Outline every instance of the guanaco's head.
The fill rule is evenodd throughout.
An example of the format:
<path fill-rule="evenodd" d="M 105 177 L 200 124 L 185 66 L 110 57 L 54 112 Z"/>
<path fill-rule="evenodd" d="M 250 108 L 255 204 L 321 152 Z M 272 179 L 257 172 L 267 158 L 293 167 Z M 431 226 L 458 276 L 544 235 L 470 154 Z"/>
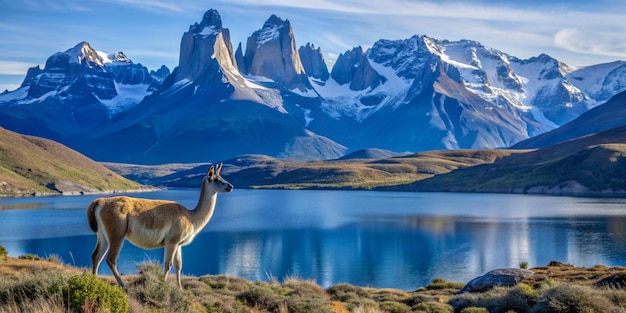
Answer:
<path fill-rule="evenodd" d="M 215 167 L 211 166 L 209 169 L 205 178 L 207 183 L 212 185 L 214 189 L 218 192 L 232 192 L 234 188 L 232 184 L 225 180 L 220 176 L 220 172 L 222 168 L 222 164 L 220 164 Z"/>

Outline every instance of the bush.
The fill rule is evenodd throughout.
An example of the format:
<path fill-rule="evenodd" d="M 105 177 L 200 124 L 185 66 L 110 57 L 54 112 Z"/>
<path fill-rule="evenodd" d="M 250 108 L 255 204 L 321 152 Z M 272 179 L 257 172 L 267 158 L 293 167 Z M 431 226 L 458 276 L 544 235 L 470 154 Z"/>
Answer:
<path fill-rule="evenodd" d="M 447 304 L 436 302 L 424 302 L 418 304 L 412 308 L 414 310 L 419 312 L 436 313 L 450 313 L 454 312 L 454 310 L 452 306 Z"/>
<path fill-rule="evenodd" d="M 261 283 L 254 286 L 236 296 L 236 299 L 242 302 L 249 307 L 254 307 L 273 312 L 277 312 L 281 309 L 284 309 L 286 304 L 283 302 L 283 298 L 280 291 L 270 287 L 271 286 Z"/>
<path fill-rule="evenodd" d="M 345 303 L 349 310 L 354 311 L 357 309 L 363 310 L 367 310 L 369 308 L 378 308 L 378 303 L 370 298 L 366 291 L 359 287 L 343 283 L 341 283 L 330 287 L 326 290 L 333 300 Z"/>
<path fill-rule="evenodd" d="M 440 278 L 434 278 L 429 285 L 424 288 L 427 290 L 432 290 L 453 289 L 462 289 L 465 285 L 465 283 L 447 281 L 446 279 Z"/>
<path fill-rule="evenodd" d="M 3 257 L 8 255 L 8 250 L 7 252 L 6 248 L 1 245 L 0 246 L 0 256 L 2 256 Z"/>
<path fill-rule="evenodd" d="M 19 306 L 32 301 L 36 302 L 40 300 L 44 302 L 50 299 L 55 301 L 57 300 L 62 302 L 63 296 L 62 290 L 66 289 L 68 277 L 64 272 L 56 270 L 39 270 L 39 269 L 25 274 L 18 280 L 0 278 L 0 304 L 14 303 Z"/>
<path fill-rule="evenodd" d="M 460 313 L 489 313 L 489 312 L 486 308 L 478 307 L 468 307 L 461 310 Z"/>
<path fill-rule="evenodd" d="M 177 311 L 186 312 L 190 311 L 194 304 L 178 286 L 173 286 L 164 281 L 164 271 L 160 264 L 153 262 L 145 262 L 140 265 L 138 278 L 134 281 L 128 284 L 128 293 L 139 302 L 154 308 L 166 308 L 173 311 Z"/>
<path fill-rule="evenodd" d="M 618 312 L 618 308 L 598 290 L 592 288 L 575 285 L 562 285 L 548 290 L 542 295 L 539 298 L 536 305 L 532 308 L 531 312 L 553 312 L 557 313 L 562 312 Z"/>
<path fill-rule="evenodd" d="M 408 313 L 412 312 L 412 309 L 407 305 L 403 303 L 391 301 L 384 301 L 379 304 L 379 306 L 380 310 L 384 312 L 395 313 Z"/>
<path fill-rule="evenodd" d="M 116 312 L 128 313 L 128 303 L 125 292 L 119 287 L 111 285 L 97 278 L 95 275 L 85 273 L 80 275 L 76 275 L 70 278 L 68 282 L 67 298 L 69 302 L 69 307 L 78 312 L 85 311 L 90 311 L 97 309 L 108 311 L 112 313 L 118 313 Z"/>
<path fill-rule="evenodd" d="M 31 260 L 40 260 L 42 259 L 38 256 L 33 254 L 26 254 L 19 256 L 18 259 Z"/>

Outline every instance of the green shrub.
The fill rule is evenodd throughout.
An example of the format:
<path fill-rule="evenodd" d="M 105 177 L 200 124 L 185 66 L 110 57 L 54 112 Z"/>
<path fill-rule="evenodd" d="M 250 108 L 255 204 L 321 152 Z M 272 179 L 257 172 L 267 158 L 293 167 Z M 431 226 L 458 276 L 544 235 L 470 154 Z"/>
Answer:
<path fill-rule="evenodd" d="M 85 273 L 84 274 L 72 276 L 68 282 L 67 298 L 69 302 L 69 307 L 78 312 L 83 311 L 90 311 L 96 309 L 108 311 L 112 313 L 118 313 L 116 312 L 128 313 L 128 303 L 125 292 L 119 287 L 111 285 L 99 279 L 94 275 Z"/>
<path fill-rule="evenodd" d="M 460 313 L 490 313 L 486 308 L 478 307 L 468 307 L 461 310 Z"/>
<path fill-rule="evenodd" d="M 274 312 L 278 312 L 282 308 L 283 310 L 286 304 L 285 304 L 279 291 L 264 283 L 260 283 L 252 287 L 236 296 L 236 299 L 240 301 L 249 307 L 253 307 Z"/>
<path fill-rule="evenodd" d="M 353 311 L 359 308 L 364 310 L 368 308 L 378 308 L 378 303 L 368 297 L 368 293 L 366 291 L 359 287 L 343 283 L 341 283 L 330 287 L 326 290 L 333 300 L 345 303 L 349 310 Z"/>
<path fill-rule="evenodd" d="M 153 308 L 166 308 L 173 311 L 189 312 L 194 304 L 192 300 L 185 295 L 184 291 L 177 286 L 164 281 L 164 271 L 160 264 L 153 262 L 144 262 L 139 267 L 139 274 L 137 279 L 128 284 L 128 293 L 139 302 L 145 304 Z"/>
<path fill-rule="evenodd" d="M 288 278 L 283 283 L 282 287 L 288 290 L 284 300 L 288 312 L 294 313 L 323 312 L 330 312 L 329 308 L 330 302 L 329 297 L 324 289 L 313 281 L 292 278 Z"/>
<path fill-rule="evenodd" d="M 0 256 L 3 257 L 8 255 L 8 250 L 7 252 L 6 248 L 1 245 L 0 246 Z"/>
<path fill-rule="evenodd" d="M 454 312 L 453 307 L 450 305 L 442 303 L 436 302 L 424 302 L 418 304 L 412 308 L 414 311 L 432 313 L 450 313 Z"/>
<path fill-rule="evenodd" d="M 519 267 L 522 269 L 527 269 L 528 267 L 528 262 L 526 261 L 521 261 Z"/>
<path fill-rule="evenodd" d="M 446 279 L 440 278 L 434 278 L 428 286 L 424 287 L 427 290 L 432 290 L 453 289 L 460 289 L 464 287 L 465 283 L 447 281 Z"/>
<path fill-rule="evenodd" d="M 19 256 L 18 259 L 31 260 L 40 260 L 42 259 L 38 256 L 33 254 L 26 254 Z"/>
<path fill-rule="evenodd" d="M 545 291 L 539 298 L 536 304 L 530 312 L 552 312 L 557 313 L 564 312 L 617 312 L 619 309 L 608 299 L 604 296 L 601 291 L 588 287 L 573 285 L 561 285 Z"/>
<path fill-rule="evenodd" d="M 408 313 L 412 312 L 412 309 L 407 305 L 403 303 L 391 301 L 384 301 L 379 304 L 379 306 L 380 310 L 384 312 L 395 313 Z"/>

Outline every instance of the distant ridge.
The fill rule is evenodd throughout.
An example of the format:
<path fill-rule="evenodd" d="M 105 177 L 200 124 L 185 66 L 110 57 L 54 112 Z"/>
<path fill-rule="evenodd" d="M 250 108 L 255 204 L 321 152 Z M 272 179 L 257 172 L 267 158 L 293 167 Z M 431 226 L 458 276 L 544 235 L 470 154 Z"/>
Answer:
<path fill-rule="evenodd" d="M 378 159 L 394 157 L 399 155 L 399 153 L 387 150 L 381 149 L 371 148 L 366 149 L 362 149 L 346 155 L 342 157 L 337 159 L 338 160 L 364 159 Z"/>

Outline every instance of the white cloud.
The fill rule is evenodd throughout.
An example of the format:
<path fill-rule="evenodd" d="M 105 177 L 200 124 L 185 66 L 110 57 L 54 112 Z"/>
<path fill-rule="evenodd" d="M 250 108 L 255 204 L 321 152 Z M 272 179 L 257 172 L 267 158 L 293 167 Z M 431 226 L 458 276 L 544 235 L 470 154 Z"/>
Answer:
<path fill-rule="evenodd" d="M 38 65 L 34 64 L 25 62 L 12 61 L 0 60 L 0 75 L 26 75 L 28 68 Z"/>
<path fill-rule="evenodd" d="M 622 41 L 614 41 L 614 37 L 606 34 L 594 32 L 593 33 L 576 28 L 566 28 L 558 31 L 554 36 L 554 44 L 559 47 L 574 52 L 588 54 L 626 58 L 626 44 Z"/>

